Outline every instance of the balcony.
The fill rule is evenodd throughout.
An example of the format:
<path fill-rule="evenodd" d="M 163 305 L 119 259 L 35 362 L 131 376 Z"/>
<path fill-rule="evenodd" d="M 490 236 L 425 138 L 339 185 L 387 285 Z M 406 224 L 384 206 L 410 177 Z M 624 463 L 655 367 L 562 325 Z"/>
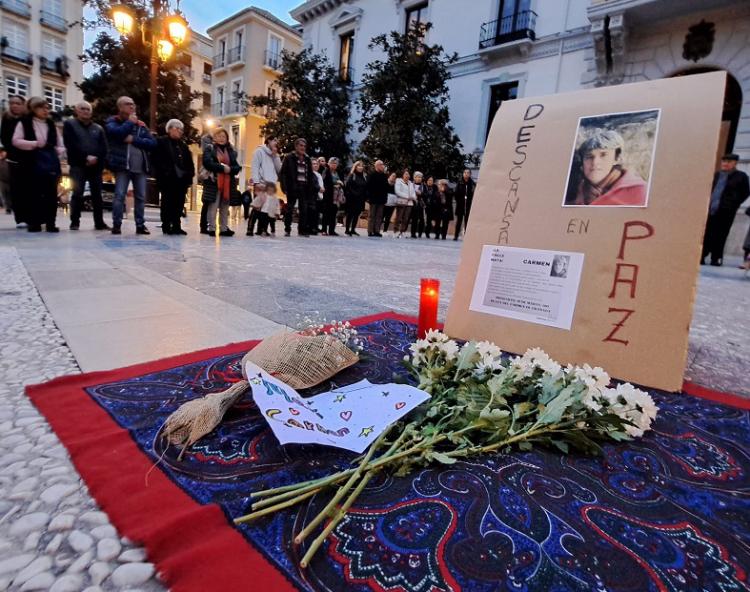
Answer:
<path fill-rule="evenodd" d="M 519 41 L 526 42 L 530 42 L 535 40 L 535 27 L 537 14 L 533 11 L 528 10 L 521 11 L 503 18 L 483 24 L 480 32 L 479 49 L 483 50 Z"/>
<path fill-rule="evenodd" d="M 226 66 L 227 62 L 226 53 L 221 53 L 215 55 L 213 59 L 213 68 L 214 70 L 222 68 Z"/>
<path fill-rule="evenodd" d="M 60 32 L 67 32 L 67 21 L 61 16 L 41 9 L 40 14 L 40 23 L 42 25 Z"/>
<path fill-rule="evenodd" d="M 50 57 L 41 56 L 40 59 L 40 72 L 43 74 L 59 76 L 65 79 L 70 76 L 68 64 L 68 60 L 66 56 Z"/>
<path fill-rule="evenodd" d="M 212 80 L 212 74 L 210 73 L 206 73 L 204 72 L 202 76 L 202 79 L 205 84 L 211 84 Z"/>
<path fill-rule="evenodd" d="M 272 52 L 270 50 L 266 50 L 264 56 L 264 66 L 273 70 L 277 71 L 281 71 L 282 58 L 280 53 Z"/>
<path fill-rule="evenodd" d="M 211 109 L 212 115 L 219 117 L 227 116 L 231 115 L 244 114 L 245 110 L 242 103 L 239 99 L 230 99 L 212 104 Z"/>
<path fill-rule="evenodd" d="M 2 58 L 21 64 L 23 64 L 30 67 L 33 63 L 33 57 L 30 52 L 10 46 L 4 46 L 2 49 Z"/>
<path fill-rule="evenodd" d="M 24 0 L 1 0 L 2 8 L 16 15 L 28 18 L 32 17 L 31 16 L 31 8 L 29 3 Z"/>
<path fill-rule="evenodd" d="M 238 46 L 233 48 L 232 48 L 227 51 L 226 64 L 229 65 L 236 64 L 240 63 L 244 61 L 244 46 Z"/>

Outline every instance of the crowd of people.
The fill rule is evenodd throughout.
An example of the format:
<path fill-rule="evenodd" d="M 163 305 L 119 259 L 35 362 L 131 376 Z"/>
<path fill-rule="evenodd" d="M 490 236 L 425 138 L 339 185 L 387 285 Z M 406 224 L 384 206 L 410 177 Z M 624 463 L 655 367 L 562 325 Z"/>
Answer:
<path fill-rule="evenodd" d="M 367 235 L 380 238 L 390 227 L 396 236 L 447 238 L 450 223 L 455 220 L 454 241 L 458 239 L 467 224 L 476 185 L 468 169 L 454 187 L 446 180 L 406 169 L 390 173 L 379 159 L 370 170 L 359 160 L 346 172 L 338 158 L 312 157 L 307 154 L 307 141 L 298 138 L 291 153 L 281 158 L 277 139 L 270 137 L 253 153 L 250 182 L 241 194 L 237 179 L 242 168 L 225 129 L 217 128 L 201 140 L 200 166 L 197 171 L 190 151 L 183 137 L 185 125 L 175 118 L 166 123 L 164 135 L 157 138 L 137 116 L 135 102 L 125 95 L 116 101 L 117 111 L 101 125 L 92 120 L 92 106 L 85 100 L 75 105 L 75 116 L 65 121 L 60 134 L 44 98 L 11 96 L 2 119 L 3 179 L 8 184 L 3 192 L 6 209 L 14 213 L 17 227 L 33 232 L 60 232 L 56 222 L 61 161 L 66 155 L 72 187 L 70 202 L 70 230 L 79 230 L 85 189 L 89 189 L 95 229 L 121 234 L 127 191 L 132 185 L 136 234 L 151 234 L 144 219 L 148 177 L 154 177 L 160 194 L 162 233 L 173 235 L 187 235 L 182 223 L 186 195 L 196 177 L 202 188 L 201 199 L 200 233 L 230 237 L 236 233 L 230 226 L 230 207 L 243 208 L 248 236 L 275 236 L 276 220 L 282 221 L 285 235 L 290 237 L 296 212 L 298 235 L 305 237 L 313 235 L 336 236 L 340 220 L 348 237 L 358 236 L 363 211 L 368 210 Z M 103 220 L 102 181 L 105 166 L 115 177 L 111 227 Z M 277 194 L 279 187 L 285 198 Z"/>

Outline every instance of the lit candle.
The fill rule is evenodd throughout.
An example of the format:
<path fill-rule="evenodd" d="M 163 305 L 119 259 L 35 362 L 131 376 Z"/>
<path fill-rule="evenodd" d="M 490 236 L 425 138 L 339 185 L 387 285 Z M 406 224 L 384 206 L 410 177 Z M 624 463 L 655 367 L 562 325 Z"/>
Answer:
<path fill-rule="evenodd" d="M 419 315 L 417 335 L 419 339 L 423 339 L 429 329 L 436 329 L 437 325 L 437 319 L 440 283 L 438 279 L 424 278 L 421 281 L 420 298 Z"/>

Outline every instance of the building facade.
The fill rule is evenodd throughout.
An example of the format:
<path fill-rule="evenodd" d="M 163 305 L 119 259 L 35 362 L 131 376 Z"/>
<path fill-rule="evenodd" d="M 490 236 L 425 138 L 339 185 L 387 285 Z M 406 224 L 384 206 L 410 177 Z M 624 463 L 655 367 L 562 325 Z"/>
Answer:
<path fill-rule="evenodd" d="M 546 95 L 588 88 L 720 70 L 728 72 L 720 153 L 734 151 L 740 155 L 740 167 L 750 172 L 750 3 L 745 0 L 692 0 L 684 2 L 665 0 L 474 0 L 465 3 L 453 0 L 309 0 L 290 12 L 303 28 L 303 46 L 327 53 L 342 70 L 349 72 L 354 83 L 353 101 L 367 63 L 384 57 L 367 47 L 372 36 L 392 30 L 404 31 L 414 22 L 432 22 L 426 42 L 442 45 L 447 53 L 458 55 L 449 84 L 451 121 L 466 150 L 481 156 L 494 115 L 503 102 L 514 98 Z M 741 209 L 730 242 L 736 252 L 748 223 Z M 361 139 L 354 131 L 352 141 Z"/>
<path fill-rule="evenodd" d="M 301 47 L 301 37 L 295 29 L 264 10 L 250 6 L 211 27 L 207 31 L 213 40 L 212 103 L 211 114 L 216 123 L 227 129 L 231 143 L 238 149 L 238 160 L 243 168 L 240 178 L 242 185 L 250 176 L 250 165 L 254 149 L 264 141 L 260 129 L 266 120 L 260 110 L 246 110 L 243 97 L 259 95 L 270 95 L 276 92 L 275 82 L 280 72 L 282 50 L 297 52 Z"/>
<path fill-rule="evenodd" d="M 83 12 L 82 3 L 63 0 L 3 0 L 0 4 L 0 79 L 2 83 L 2 99 L 4 107 L 9 96 L 20 95 L 24 97 L 43 96 L 48 100 L 54 112 L 62 112 L 65 105 L 72 105 L 81 100 L 82 94 L 74 83 L 82 79 L 82 63 L 78 56 L 83 52 L 83 34 L 81 22 Z"/>

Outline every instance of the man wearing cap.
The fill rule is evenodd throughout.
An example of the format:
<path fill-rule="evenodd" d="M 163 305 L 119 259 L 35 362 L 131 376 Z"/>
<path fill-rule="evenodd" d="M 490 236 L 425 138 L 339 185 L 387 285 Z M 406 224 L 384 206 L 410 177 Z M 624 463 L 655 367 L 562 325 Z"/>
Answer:
<path fill-rule="evenodd" d="M 710 263 L 714 266 L 721 266 L 723 262 L 723 255 L 725 244 L 737 210 L 741 204 L 750 194 L 750 181 L 747 174 L 736 169 L 739 158 L 738 154 L 728 154 L 721 158 L 720 171 L 715 173 L 703 246 L 701 264 L 705 264 L 706 257 L 710 254 Z"/>

